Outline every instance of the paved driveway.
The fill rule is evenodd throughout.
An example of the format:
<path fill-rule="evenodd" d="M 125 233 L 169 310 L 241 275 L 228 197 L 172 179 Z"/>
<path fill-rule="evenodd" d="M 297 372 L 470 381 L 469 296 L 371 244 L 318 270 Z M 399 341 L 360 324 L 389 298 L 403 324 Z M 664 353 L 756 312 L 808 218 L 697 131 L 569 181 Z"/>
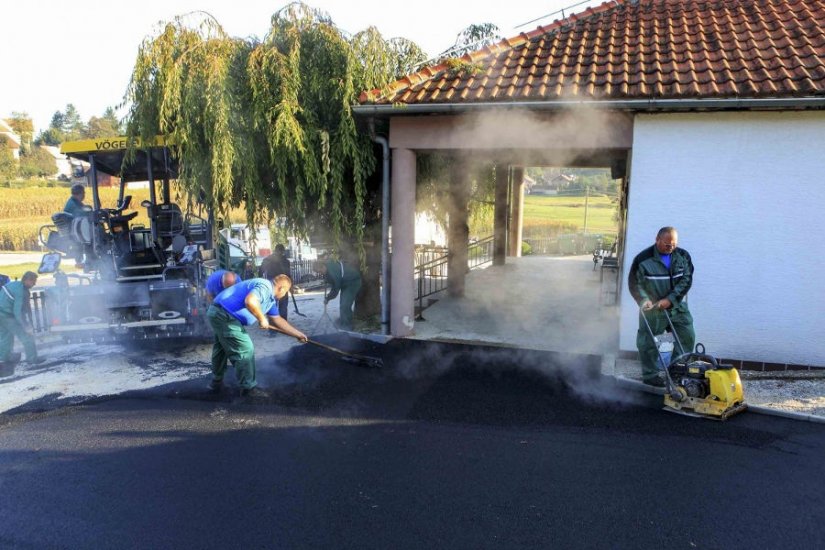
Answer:
<path fill-rule="evenodd" d="M 540 355 L 396 341 L 385 350 L 386 369 L 378 371 L 356 367 L 304 346 L 291 352 L 288 369 L 266 383 L 275 390 L 269 401 L 248 405 L 227 394 L 211 400 L 202 391 L 202 380 L 181 382 L 84 405 L 38 413 L 32 407 L 0 415 L 0 545 L 6 548 L 316 548 L 816 548 L 825 545 L 822 457 L 825 450 L 825 427 L 747 413 L 723 424 L 660 412 L 653 397 L 626 393 L 591 371 L 588 358 Z"/>

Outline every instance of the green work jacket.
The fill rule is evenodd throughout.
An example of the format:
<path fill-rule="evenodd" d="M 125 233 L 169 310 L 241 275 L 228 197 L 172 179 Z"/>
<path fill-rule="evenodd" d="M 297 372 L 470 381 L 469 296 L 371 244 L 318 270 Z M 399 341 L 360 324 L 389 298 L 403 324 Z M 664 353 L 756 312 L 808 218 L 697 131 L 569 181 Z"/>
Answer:
<path fill-rule="evenodd" d="M 361 276 L 358 270 L 340 261 L 334 260 L 330 260 L 325 262 L 327 270 L 326 279 L 330 286 L 330 290 L 327 296 L 330 300 L 336 297 L 340 290 L 350 284 L 357 282 L 360 284 Z"/>
<path fill-rule="evenodd" d="M 8 317 L 14 317 L 21 325 L 25 322 L 23 313 L 25 310 L 25 304 L 29 297 L 28 292 L 22 281 L 12 281 L 0 288 L 0 315 Z"/>
<path fill-rule="evenodd" d="M 640 252 L 635 258 L 629 272 L 628 284 L 631 294 L 640 306 L 644 301 L 649 300 L 654 303 L 666 297 L 672 303 L 675 310 L 682 305 L 692 284 L 694 269 L 690 255 L 685 249 L 675 248 L 671 254 L 670 268 L 666 267 L 655 245 Z"/>

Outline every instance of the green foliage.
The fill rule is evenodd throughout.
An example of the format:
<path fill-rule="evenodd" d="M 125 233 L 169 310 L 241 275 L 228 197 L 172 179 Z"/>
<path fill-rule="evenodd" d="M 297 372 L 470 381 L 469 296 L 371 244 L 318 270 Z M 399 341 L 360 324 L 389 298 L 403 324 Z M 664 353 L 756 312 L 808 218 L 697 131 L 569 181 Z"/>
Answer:
<path fill-rule="evenodd" d="M 533 251 L 532 246 L 527 242 L 526 241 L 522 241 L 521 246 L 521 252 L 522 256 L 532 255 Z"/>
<path fill-rule="evenodd" d="M 5 136 L 0 136 L 0 182 L 6 182 L 14 177 L 17 173 L 18 165 L 11 150 L 8 146 Z"/>
<path fill-rule="evenodd" d="M 116 137 L 122 135 L 123 131 L 120 123 L 112 107 L 108 107 L 102 117 L 91 117 L 82 132 L 84 139 L 88 139 L 108 137 Z"/>
<path fill-rule="evenodd" d="M 471 52 L 479 50 L 489 45 L 499 42 L 502 38 L 499 33 L 500 29 L 495 25 L 491 23 L 482 23 L 480 24 L 471 24 L 459 33 L 453 46 L 441 53 L 438 57 L 442 61 L 460 57 Z"/>
<path fill-rule="evenodd" d="M 53 176 L 57 171 L 57 165 L 53 156 L 41 147 L 34 147 L 25 155 L 21 154 L 19 162 L 19 175 L 22 177 L 42 177 Z"/>
<path fill-rule="evenodd" d="M 30 116 L 24 112 L 13 112 L 10 118 L 6 119 L 6 121 L 16 134 L 20 135 L 21 141 L 21 152 L 28 152 L 31 147 L 33 135 L 33 122 Z"/>
<path fill-rule="evenodd" d="M 467 61 L 461 58 L 447 58 L 442 61 L 450 78 L 458 78 L 458 77 L 474 75 L 481 71 L 482 67 L 480 64 Z"/>
<path fill-rule="evenodd" d="M 284 217 L 290 229 L 304 235 L 319 226 L 329 226 L 334 240 L 351 239 L 361 244 L 367 219 L 366 204 L 368 178 L 376 168 L 371 137 L 357 130 L 351 108 L 361 90 L 386 85 L 417 56 L 417 49 L 409 43 L 384 42 L 373 28 L 358 34 L 350 42 L 324 13 L 294 2 L 272 15 L 270 30 L 262 40 L 231 38 L 212 17 L 202 13 L 178 18 L 166 24 L 157 35 L 147 38 L 140 47 L 127 94 L 130 105 L 126 133 L 147 138 L 161 133 L 170 137 L 181 163 L 180 183 L 190 196 L 204 195 L 207 202 L 220 212 L 245 203 L 248 223 L 256 225 Z"/>

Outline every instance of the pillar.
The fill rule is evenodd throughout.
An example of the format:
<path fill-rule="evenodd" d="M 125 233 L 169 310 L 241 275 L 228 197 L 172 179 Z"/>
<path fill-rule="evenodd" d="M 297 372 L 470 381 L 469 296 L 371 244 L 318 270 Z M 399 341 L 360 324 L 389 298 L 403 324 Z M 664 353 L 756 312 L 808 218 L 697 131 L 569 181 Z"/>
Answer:
<path fill-rule="evenodd" d="M 414 254 L 416 191 L 416 154 L 408 149 L 392 149 L 391 186 L 391 243 L 390 330 L 392 335 L 398 337 L 408 336 L 414 333 Z"/>
<path fill-rule="evenodd" d="M 496 173 L 495 191 L 494 198 L 494 238 L 493 265 L 497 266 L 504 265 L 507 248 L 507 220 L 509 171 L 509 167 L 504 164 L 497 164 L 495 169 Z"/>
<path fill-rule="evenodd" d="M 470 189 L 469 174 L 465 164 L 462 159 L 455 159 L 450 177 L 450 198 L 448 228 L 447 236 L 449 253 L 448 270 L 448 295 L 456 297 L 464 297 L 466 275 L 468 270 L 469 223 L 469 207 Z"/>
<path fill-rule="evenodd" d="M 521 257 L 521 245 L 523 233 L 523 215 L 524 193 L 524 183 L 523 181 L 524 171 L 523 167 L 512 167 L 511 176 L 512 199 L 510 216 L 510 239 L 508 255 L 512 257 Z"/>

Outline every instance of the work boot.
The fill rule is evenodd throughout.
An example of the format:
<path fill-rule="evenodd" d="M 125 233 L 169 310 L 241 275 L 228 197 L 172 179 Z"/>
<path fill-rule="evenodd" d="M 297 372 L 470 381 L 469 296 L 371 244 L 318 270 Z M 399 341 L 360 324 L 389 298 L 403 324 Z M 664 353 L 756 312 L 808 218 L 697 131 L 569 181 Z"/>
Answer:
<path fill-rule="evenodd" d="M 10 364 L 12 365 L 20 361 L 21 357 L 21 353 L 17 352 L 12 352 L 9 356 L 5 361 L 6 364 Z"/>
<path fill-rule="evenodd" d="M 264 400 L 269 398 L 269 394 L 263 390 L 256 386 L 252 388 L 241 388 L 240 393 L 241 397 L 257 400 Z"/>
<path fill-rule="evenodd" d="M 40 365 L 46 362 L 48 360 L 44 357 L 40 356 L 34 359 L 27 360 L 27 364 L 33 366 Z"/>
<path fill-rule="evenodd" d="M 212 379 L 207 387 L 207 388 L 211 393 L 216 394 L 221 393 L 223 386 L 223 380 L 218 380 Z"/>

